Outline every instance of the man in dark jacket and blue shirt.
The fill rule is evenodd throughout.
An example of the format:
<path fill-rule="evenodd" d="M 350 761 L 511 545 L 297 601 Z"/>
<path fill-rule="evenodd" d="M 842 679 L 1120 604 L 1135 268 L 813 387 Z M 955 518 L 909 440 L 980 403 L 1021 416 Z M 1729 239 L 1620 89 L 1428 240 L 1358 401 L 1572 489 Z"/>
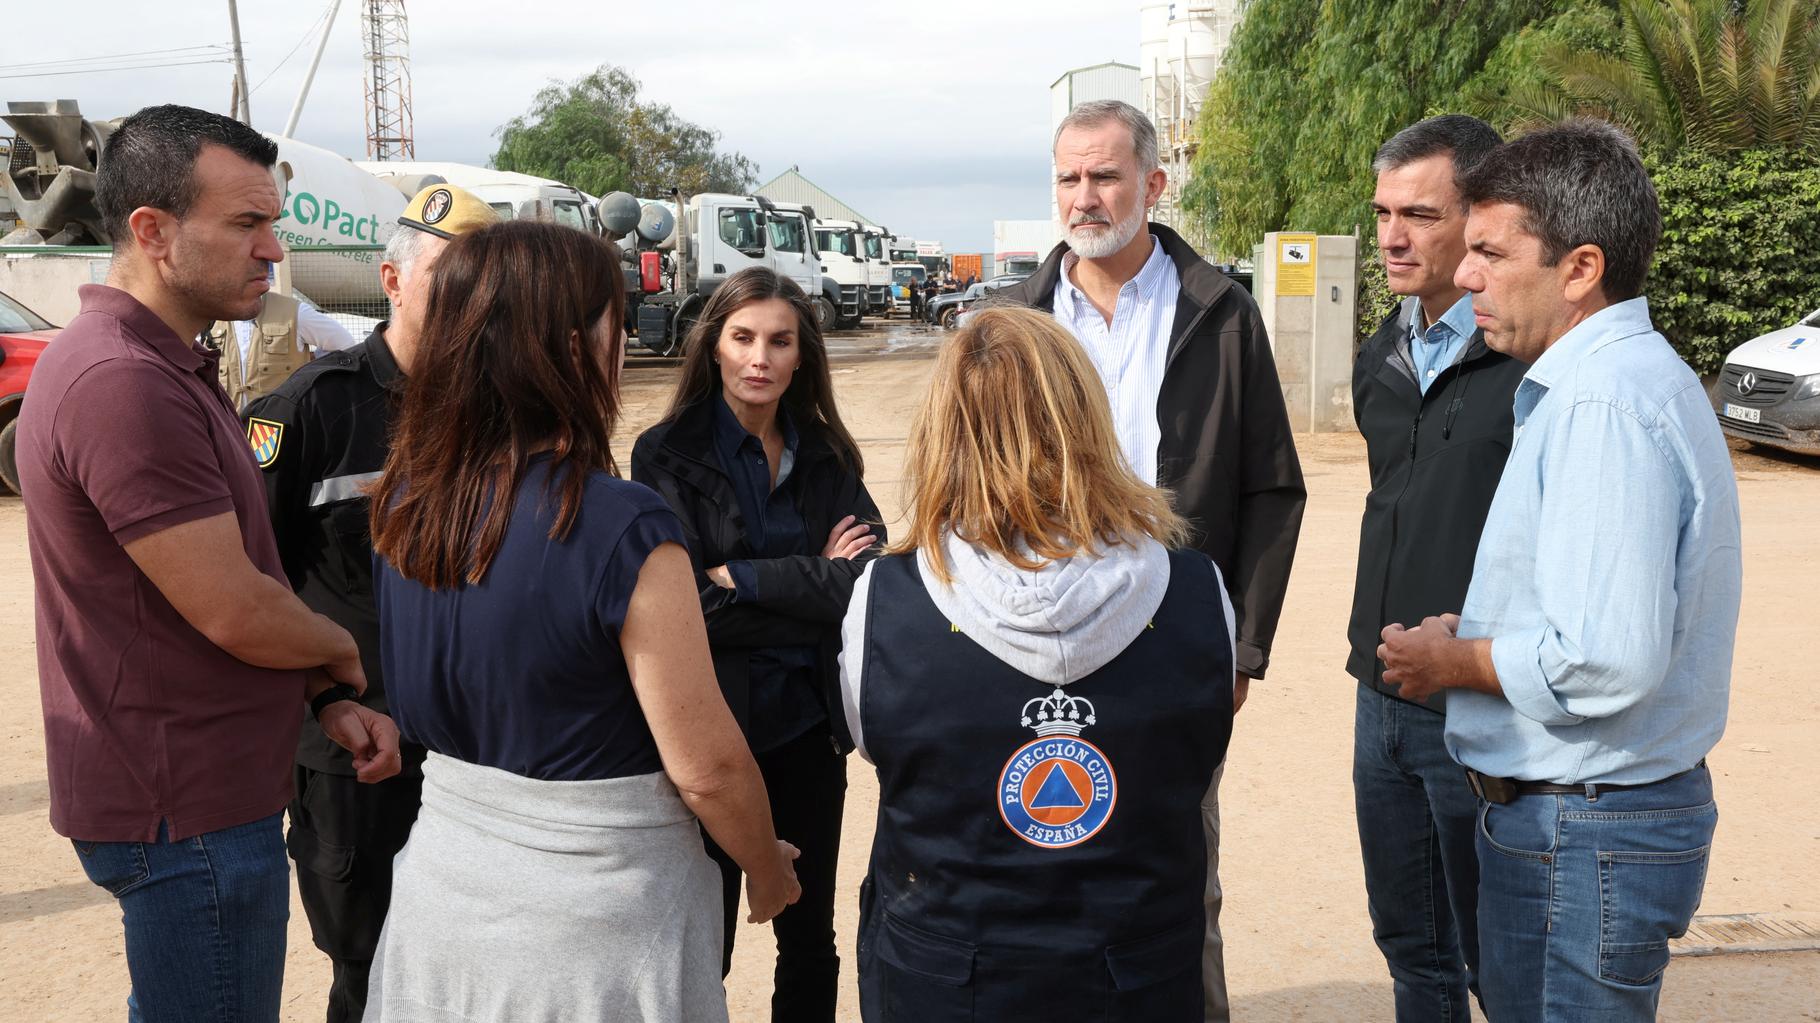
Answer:
<path fill-rule="evenodd" d="M 1279 379 L 1260 312 L 1250 297 L 1170 229 L 1147 221 L 1165 186 L 1154 125 L 1144 113 L 1121 101 L 1093 101 L 1076 106 L 1058 127 L 1053 146 L 1056 197 L 1065 239 L 1030 278 L 999 293 L 1003 299 L 1049 312 L 1082 342 L 1106 387 L 1122 452 L 1140 480 L 1172 491 L 1176 509 L 1190 523 L 1190 544 L 1209 556 L 1220 570 L 1237 618 L 1234 710 L 1243 704 L 1250 680 L 1264 675 L 1293 560 L 1306 494 Z M 1219 832 L 1218 792 L 1223 763 L 1202 805 L 1208 852 L 1203 1019 L 1215 1023 L 1229 1017 L 1218 919 L 1222 897 L 1217 875 Z"/>
<path fill-rule="evenodd" d="M 1358 681 L 1354 761 L 1355 796 L 1373 933 L 1393 976 L 1398 1021 L 1468 1019 L 1467 991 L 1477 991 L 1477 863 L 1474 851 L 1476 799 L 1444 745 L 1444 694 L 1410 703 L 1384 682 L 1376 652 L 1382 627 L 1448 612 L 1464 600 L 1482 527 L 1512 442 L 1512 397 L 1526 367 L 1488 348 L 1474 321 L 1470 295 L 1453 281 L 1465 252 L 1465 212 L 1455 180 L 1501 143 L 1494 129 L 1474 117 L 1445 114 L 1406 128 L 1381 147 L 1373 163 L 1378 179 L 1374 200 L 1380 253 L 1392 292 L 1406 297 L 1360 350 L 1353 374 L 1354 412 L 1368 446 L 1371 486 L 1362 523 L 1347 669 Z"/>
<path fill-rule="evenodd" d="M 391 417 L 416 348 L 431 267 L 452 236 L 498 220 L 486 203 L 451 185 L 434 185 L 421 190 L 405 210 L 382 258 L 380 274 L 394 314 L 358 346 L 316 359 L 294 373 L 276 391 L 249 404 L 242 415 L 266 482 L 267 504 L 284 569 L 302 602 L 353 633 L 369 682 L 362 703 L 386 711 L 365 486 L 378 478 L 388 455 Z M 370 965 L 390 902 L 393 858 L 404 845 L 421 803 L 423 747 L 403 743 L 404 767 L 398 776 L 376 785 L 356 785 L 350 757 L 307 720 L 299 737 L 287 846 L 298 867 L 298 886 L 316 945 L 332 960 L 333 974 L 326 1017 L 329 1023 L 360 1020 L 364 1014 Z"/>

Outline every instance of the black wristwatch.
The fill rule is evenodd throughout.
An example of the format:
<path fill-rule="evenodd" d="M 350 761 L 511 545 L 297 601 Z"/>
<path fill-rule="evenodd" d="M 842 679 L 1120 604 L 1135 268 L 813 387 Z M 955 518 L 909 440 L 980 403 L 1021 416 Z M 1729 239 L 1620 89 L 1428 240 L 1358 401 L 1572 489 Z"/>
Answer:
<path fill-rule="evenodd" d="M 358 701 L 359 693 L 353 686 L 343 683 L 338 683 L 325 690 L 314 698 L 310 703 L 310 710 L 312 718 L 319 719 L 321 712 L 328 706 L 333 703 L 346 700 Z"/>

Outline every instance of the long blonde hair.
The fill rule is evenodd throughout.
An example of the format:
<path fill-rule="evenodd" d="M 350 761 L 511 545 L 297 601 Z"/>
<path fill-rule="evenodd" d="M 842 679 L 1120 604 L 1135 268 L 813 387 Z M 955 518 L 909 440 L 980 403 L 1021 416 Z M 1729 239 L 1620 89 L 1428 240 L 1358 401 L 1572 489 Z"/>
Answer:
<path fill-rule="evenodd" d="M 1104 386 L 1079 342 L 1048 315 L 1028 309 L 999 307 L 976 310 L 943 349 L 909 438 L 905 469 L 910 528 L 888 553 L 923 550 L 929 566 L 944 585 L 953 581 L 940 539 L 947 530 L 1025 570 L 1034 570 L 1053 560 L 1150 537 L 1172 546 L 1185 542 L 1187 523 L 1171 509 L 1167 493 L 1142 482 L 1131 470 L 1118 446 Z"/>

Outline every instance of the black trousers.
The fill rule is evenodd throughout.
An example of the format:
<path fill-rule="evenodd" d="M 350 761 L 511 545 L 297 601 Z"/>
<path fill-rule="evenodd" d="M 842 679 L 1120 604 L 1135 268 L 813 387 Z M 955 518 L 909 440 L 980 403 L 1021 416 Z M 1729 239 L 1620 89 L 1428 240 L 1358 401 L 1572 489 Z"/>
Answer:
<path fill-rule="evenodd" d="M 362 784 L 353 777 L 317 771 L 300 765 L 295 770 L 295 795 L 288 809 L 291 825 L 286 842 L 297 865 L 298 886 L 315 945 L 331 958 L 333 973 L 326 1014 L 327 1023 L 359 1023 L 365 1011 L 370 967 L 389 905 L 394 857 L 405 843 L 421 805 L 422 777 L 401 774 L 376 784 Z"/>
<path fill-rule="evenodd" d="M 836 870 L 846 787 L 846 757 L 835 753 L 826 727 L 819 726 L 780 747 L 755 755 L 765 782 L 777 836 L 801 850 L 794 869 L 803 890 L 800 899 L 771 922 L 777 944 L 772 1011 L 773 1023 L 832 1023 L 835 1015 L 839 970 L 833 927 Z M 708 852 L 722 871 L 724 922 L 723 977 L 730 971 L 737 922 L 741 917 L 741 872 L 732 859 L 704 835 Z"/>

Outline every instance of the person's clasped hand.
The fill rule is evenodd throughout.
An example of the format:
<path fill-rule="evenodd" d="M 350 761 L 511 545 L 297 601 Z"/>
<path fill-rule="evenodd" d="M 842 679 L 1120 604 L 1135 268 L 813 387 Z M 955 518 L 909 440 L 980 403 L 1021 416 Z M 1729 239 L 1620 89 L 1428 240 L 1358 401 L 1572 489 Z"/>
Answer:
<path fill-rule="evenodd" d="M 325 707 L 316 720 L 330 739 L 351 751 L 359 782 L 374 783 L 396 775 L 401 770 L 400 737 L 397 727 L 390 717 L 372 710 L 353 700 L 338 700 Z"/>
<path fill-rule="evenodd" d="M 1385 666 L 1384 683 L 1398 687 L 1400 697 L 1410 700 L 1422 700 L 1446 687 L 1449 681 L 1449 655 L 1461 618 L 1456 614 L 1426 617 L 1416 628 L 1407 628 L 1400 624 L 1392 624 L 1384 628 L 1376 655 Z"/>
<path fill-rule="evenodd" d="M 824 558 L 850 560 L 876 542 L 877 538 L 872 532 L 871 525 L 858 521 L 855 515 L 847 515 L 836 523 L 821 554 Z"/>
<path fill-rule="evenodd" d="M 800 850 L 787 841 L 777 840 L 778 861 L 775 869 L 759 874 L 748 874 L 746 883 L 749 912 L 746 922 L 757 924 L 769 921 L 790 905 L 795 904 L 801 896 L 801 887 L 794 870 L 793 863 L 800 855 Z"/>

